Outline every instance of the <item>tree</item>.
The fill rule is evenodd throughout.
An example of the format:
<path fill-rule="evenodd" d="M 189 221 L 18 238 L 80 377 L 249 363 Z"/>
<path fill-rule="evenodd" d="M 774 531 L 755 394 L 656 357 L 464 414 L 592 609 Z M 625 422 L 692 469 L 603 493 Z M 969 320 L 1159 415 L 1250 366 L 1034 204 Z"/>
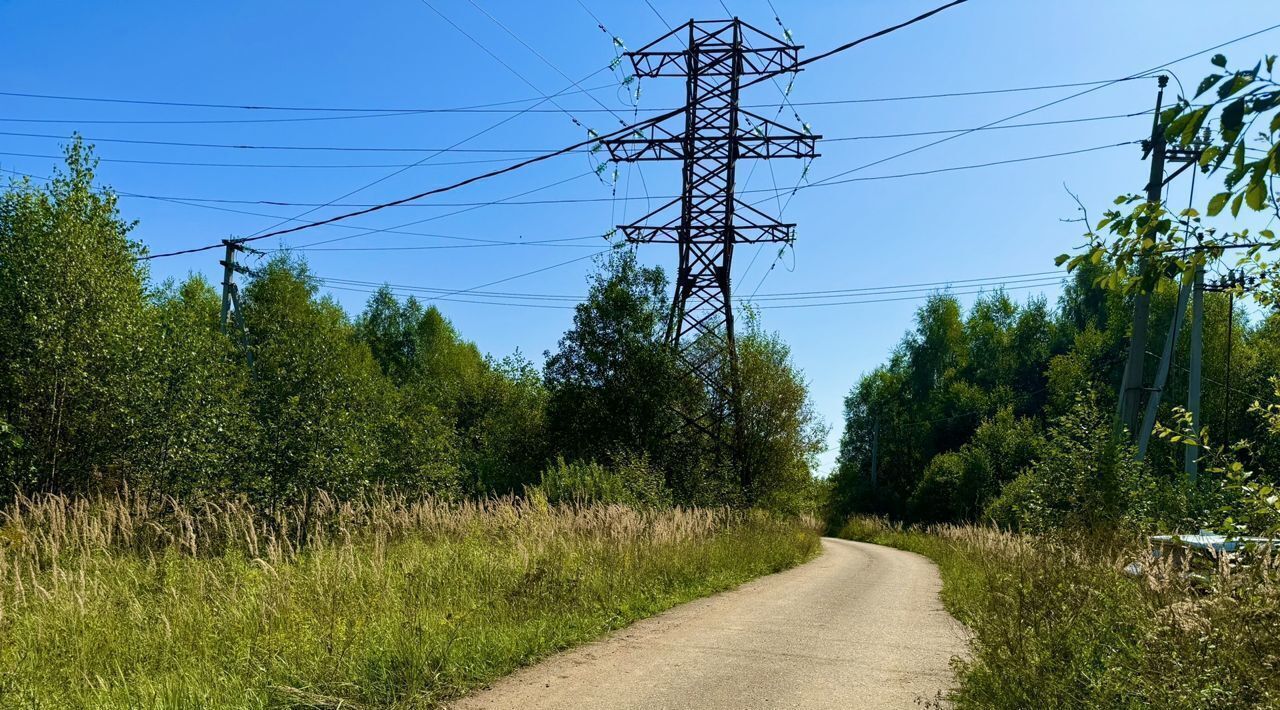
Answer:
<path fill-rule="evenodd" d="M 302 497 L 314 489 L 325 488 L 343 496 L 377 482 L 377 472 L 386 470 L 382 438 L 389 414 L 396 411 L 394 390 L 384 378 L 367 345 L 357 339 L 355 330 L 339 306 L 328 298 L 318 298 L 316 284 L 304 264 L 283 254 L 269 262 L 249 283 L 245 291 L 245 313 L 255 358 L 249 395 L 253 414 L 262 431 L 262 444 L 256 456 L 266 479 L 266 494 L 273 501 Z"/>
<path fill-rule="evenodd" d="M 9 456 L 10 485 L 45 490 L 85 489 L 120 478 L 133 462 L 129 454 L 138 430 L 142 374 L 138 365 L 148 329 L 144 295 L 145 265 L 137 260 L 144 250 L 127 236 L 132 226 L 120 218 L 113 193 L 93 188 L 95 159 L 78 139 L 66 147 L 66 164 L 43 189 L 26 180 L 14 183 L 0 198 L 0 420 L 6 423 L 8 445 L 0 450 Z"/>
<path fill-rule="evenodd" d="M 772 509 L 800 512 L 812 503 L 813 470 L 817 465 L 816 457 L 824 448 L 826 428 L 814 410 L 802 374 L 790 361 L 790 350 L 777 334 L 762 331 L 757 318 L 750 317 L 746 334 L 738 338 L 740 397 L 742 418 L 738 465 L 745 468 L 748 488 L 743 494 L 747 503 Z"/>
<path fill-rule="evenodd" d="M 220 298 L 203 278 L 194 275 L 178 286 L 168 282 L 153 297 L 151 327 L 144 359 L 147 401 L 138 421 L 137 472 L 143 477 L 138 482 L 157 492 L 180 495 L 203 491 L 253 490 L 261 473 L 254 468 L 252 455 L 258 445 L 258 428 L 250 414 L 248 399 L 249 369 L 239 346 L 219 331 Z"/>
<path fill-rule="evenodd" d="M 1077 406 L 1055 421 L 1048 431 L 1039 459 L 1005 487 L 1000 497 L 991 504 L 986 514 L 999 524 L 1033 532 L 1063 530 L 1103 532 L 1120 528 L 1140 529 L 1148 527 L 1159 497 L 1156 493 L 1157 484 L 1144 464 L 1134 460 L 1132 449 L 1116 437 L 1108 415 L 1092 399 L 1081 399 Z"/>
<path fill-rule="evenodd" d="M 389 478 L 417 481 L 419 485 L 440 494 L 504 494 L 519 491 L 524 484 L 534 483 L 547 457 L 543 429 L 544 392 L 535 369 L 518 354 L 499 362 L 484 358 L 475 344 L 462 339 L 455 328 L 434 305 L 425 308 L 412 297 L 401 303 L 385 286 L 370 299 L 356 326 L 360 339 L 367 344 L 381 368 L 398 388 L 398 411 L 387 433 Z"/>
<path fill-rule="evenodd" d="M 661 341 L 666 309 L 666 280 L 660 269 L 641 268 L 631 250 L 615 250 L 600 265 L 601 271 L 593 275 L 587 299 L 576 307 L 572 328 L 560 339 L 557 352 L 547 354 L 544 376 L 548 392 L 548 430 L 554 449 L 568 459 L 597 460 L 603 462 L 625 455 L 643 455 L 655 462 L 666 462 L 671 433 L 681 428 L 675 410 L 681 395 L 682 379 L 669 349 Z M 667 467 L 669 485 L 676 473 Z"/>

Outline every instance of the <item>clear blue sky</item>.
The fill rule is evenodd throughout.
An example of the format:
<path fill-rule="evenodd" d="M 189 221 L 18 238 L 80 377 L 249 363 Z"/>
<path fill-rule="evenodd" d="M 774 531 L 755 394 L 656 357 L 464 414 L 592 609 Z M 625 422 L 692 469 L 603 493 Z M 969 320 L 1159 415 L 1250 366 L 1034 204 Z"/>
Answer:
<path fill-rule="evenodd" d="M 0 0 L 0 91 L 186 102 L 323 107 L 420 108 L 467 106 L 522 99 L 567 88 L 569 82 L 467 0 L 431 0 L 433 5 L 535 85 L 536 91 L 418 0 L 376 2 L 52 3 L 35 0 Z M 799 243 L 770 271 L 778 248 L 766 247 L 752 266 L 755 248 L 739 249 L 734 277 L 739 294 L 864 288 L 1044 272 L 1054 256 L 1081 242 L 1075 204 L 1063 186 L 1079 194 L 1096 219 L 1117 193 L 1142 190 L 1147 169 L 1136 146 L 981 169 L 820 187 L 798 191 L 783 217 L 799 224 Z M 979 90 L 1108 79 L 1125 76 L 1278 22 L 1280 6 L 1263 0 L 1218 5 L 1188 0 L 1149 2 L 972 0 L 933 19 L 812 65 L 799 76 L 791 100 L 809 102 Z M 49 134 L 55 138 L 0 136 L 0 168 L 48 176 L 56 160 L 5 154 L 57 155 L 61 138 L 77 130 L 86 137 L 248 145 L 444 148 L 511 116 L 497 113 L 445 113 L 258 123 L 92 123 L 96 121 L 196 121 L 344 116 L 338 113 L 298 113 L 80 102 L 0 96 L 0 132 Z M 103 162 L 99 180 L 123 192 L 181 198 L 327 203 L 428 153 L 243 150 L 99 142 L 98 154 L 107 159 L 221 163 L 381 167 L 201 167 Z M 612 200 L 612 189 L 590 174 L 589 157 L 576 154 L 408 206 L 352 221 L 368 229 L 430 219 L 404 230 L 484 239 L 529 240 L 600 235 L 618 221 L 643 215 L 644 201 Z M 824 472 L 835 455 L 843 397 L 858 377 L 882 361 L 909 326 L 919 299 L 825 307 L 763 310 L 764 325 L 783 334 L 809 379 L 817 408 L 833 427 Z M 389 251 L 305 251 L 317 275 L 461 290 L 587 255 L 605 245 L 599 238 L 557 244 Z M 798 107 L 802 118 L 825 137 L 840 137 L 973 127 L 1081 90 L 1063 89 L 960 98 Z M 856 177 L 886 175 L 1091 148 L 1144 137 L 1150 118 L 1134 117 L 975 133 L 857 172 Z M 614 55 L 609 38 L 577 1 L 474 0 L 562 72 L 576 80 L 607 65 Z M 136 233 L 156 253 L 254 233 L 308 209 L 267 204 L 201 203 L 269 217 L 128 197 L 121 204 L 125 217 L 140 220 Z M 441 309 L 483 350 L 501 356 L 518 349 L 539 363 L 571 321 L 571 310 L 440 302 Z M 820 52 L 928 9 L 940 2 L 773 2 L 806 53 Z M 502 150 L 557 148 L 582 139 L 585 131 L 548 103 L 465 143 L 464 147 Z M 480 172 L 501 163 L 444 164 L 512 158 L 511 153 L 446 153 L 343 200 L 348 203 L 382 202 Z M 1133 113 L 1152 107 L 1155 80 L 1118 83 L 1013 121 L 1047 121 Z M 808 178 L 816 181 L 942 136 L 825 142 Z M 293 247 L 348 236 L 329 248 L 467 245 L 475 242 L 327 227 L 258 246 Z M 583 3 L 633 49 L 666 31 L 658 16 L 643 1 Z M 493 286 L 487 290 L 577 296 L 584 292 L 589 259 Z M 642 171 L 622 171 L 617 196 L 672 195 L 680 179 L 676 164 L 647 164 Z M 741 168 L 740 191 L 796 185 L 801 166 L 792 160 Z M 216 282 L 218 251 L 155 261 L 157 279 L 201 271 Z M 726 15 L 716 0 L 653 0 L 670 23 Z M 588 126 L 605 133 L 619 124 L 585 95 L 556 99 Z M 683 98 L 679 79 L 645 80 L 640 109 L 672 107 Z M 766 0 L 725 0 L 732 12 L 763 29 L 780 33 Z M 1278 30 L 1223 50 L 1242 65 L 1280 48 Z M 629 108 L 611 73 L 603 70 L 582 83 L 609 108 Z M 582 199 L 586 202 L 503 205 L 475 209 L 441 204 L 498 200 L 539 188 L 521 199 Z M 1204 56 L 1171 67 L 1190 90 L 1211 67 Z M 671 268 L 675 249 L 656 244 L 639 250 L 645 260 Z M 747 103 L 778 103 L 779 91 L 767 83 L 752 87 Z M 349 311 L 359 311 L 367 294 L 332 290 Z M 1013 290 L 1020 299 L 1037 292 L 1056 299 L 1057 286 Z"/>

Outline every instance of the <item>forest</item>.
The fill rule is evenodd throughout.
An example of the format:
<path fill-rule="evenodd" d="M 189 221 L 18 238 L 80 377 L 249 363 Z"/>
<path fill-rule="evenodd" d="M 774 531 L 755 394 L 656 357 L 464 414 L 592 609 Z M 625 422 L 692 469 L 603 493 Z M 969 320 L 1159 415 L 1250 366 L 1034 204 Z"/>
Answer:
<path fill-rule="evenodd" d="M 483 354 L 435 306 L 380 289 L 359 314 L 349 315 L 320 289 L 303 259 L 285 252 L 258 261 L 244 283 L 242 308 L 248 343 L 221 331 L 218 288 L 199 275 L 153 284 L 144 248 L 129 237 L 132 225 L 118 210 L 114 194 L 95 187 L 92 149 L 78 141 L 67 147 L 66 166 L 47 187 L 17 180 L 0 197 L 0 485 L 3 494 L 136 492 L 185 498 L 241 494 L 266 507 L 302 501 L 319 490 L 345 498 L 380 488 L 457 499 L 519 494 L 538 486 L 554 499 L 659 504 L 762 506 L 785 511 L 814 510 L 820 495 L 811 470 L 825 433 L 809 402 L 805 383 L 782 341 L 752 320 L 738 341 L 744 412 L 738 468 L 716 447 L 717 435 L 682 425 L 677 412 L 706 407 L 714 391 L 686 378 L 662 340 L 669 295 L 664 273 L 638 264 L 631 249 L 617 248 L 601 260 L 570 327 L 540 369 L 519 352 L 501 359 Z"/>
<path fill-rule="evenodd" d="M 1005 527 L 1043 531 L 1063 527 L 1066 516 L 1097 513 L 1101 517 L 1089 525 L 1128 521 L 1134 528 L 1195 530 L 1204 524 L 1219 482 L 1210 476 L 1190 485 L 1183 472 L 1183 445 L 1155 437 L 1143 464 L 1133 462 L 1133 450 L 1112 447 L 1111 426 L 1127 346 L 1133 300 L 1097 284 L 1106 264 L 1081 269 L 1072 274 L 1057 305 L 1037 297 L 1020 304 L 1001 291 L 981 296 L 966 313 L 955 297 L 936 295 L 917 311 L 915 324 L 883 365 L 861 378 L 846 398 L 846 420 L 834 483 L 834 504 L 840 513 L 873 512 L 919 522 L 991 522 Z M 1263 476 L 1280 470 L 1280 455 L 1266 417 L 1258 415 L 1255 404 L 1276 402 L 1272 379 L 1280 370 L 1280 316 L 1271 310 L 1247 309 L 1228 293 L 1206 293 L 1205 300 L 1203 422 L 1225 439 L 1251 441 L 1245 460 Z M 1189 331 L 1182 327 L 1157 421 L 1173 422 L 1175 408 L 1187 402 Z M 1164 342 L 1177 302 L 1177 283 L 1165 282 L 1154 291 L 1150 329 L 1153 352 Z M 1100 482 L 1113 465 L 1116 489 L 1110 500 L 1081 505 L 1104 492 Z M 878 455 L 876 481 L 871 479 L 873 445 Z M 1149 367 L 1154 369 L 1159 353 L 1150 352 Z"/>

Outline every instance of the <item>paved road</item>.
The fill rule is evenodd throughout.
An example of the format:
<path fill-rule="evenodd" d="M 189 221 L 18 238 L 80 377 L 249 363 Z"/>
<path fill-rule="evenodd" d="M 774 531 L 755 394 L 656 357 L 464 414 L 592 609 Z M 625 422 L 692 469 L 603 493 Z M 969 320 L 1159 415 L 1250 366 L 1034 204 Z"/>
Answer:
<path fill-rule="evenodd" d="M 738 710 L 746 708 L 911 708 L 945 690 L 952 682 L 948 659 L 964 651 L 963 628 L 944 611 L 938 597 L 940 582 L 935 566 L 918 555 L 873 545 L 823 538 L 823 554 L 808 564 L 746 584 L 732 591 L 686 604 L 622 630 L 605 639 L 567 652 L 505 678 L 490 689 L 458 702 L 455 709 L 568 709 L 572 708 Z"/>

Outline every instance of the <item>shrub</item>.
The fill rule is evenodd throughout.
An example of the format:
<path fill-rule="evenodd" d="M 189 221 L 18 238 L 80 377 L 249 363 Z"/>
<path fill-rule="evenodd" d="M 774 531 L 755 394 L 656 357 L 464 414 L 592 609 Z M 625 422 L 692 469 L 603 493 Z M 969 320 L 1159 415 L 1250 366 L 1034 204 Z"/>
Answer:
<path fill-rule="evenodd" d="M 1041 458 L 1025 470 L 988 509 L 989 516 L 1010 527 L 1033 532 L 1044 532 L 1067 528 L 1075 530 L 1101 530 L 1117 527 L 1147 526 L 1160 513 L 1151 502 L 1160 484 L 1142 463 L 1135 461 L 1132 447 L 1119 441 L 1112 428 L 1110 418 L 1100 410 L 1094 397 L 1082 396 L 1074 407 L 1057 419 L 1050 428 Z"/>
<path fill-rule="evenodd" d="M 539 489 L 549 502 L 556 503 L 566 502 L 619 504 L 642 507 L 670 506 L 671 498 L 663 483 L 662 473 L 652 469 L 643 457 L 624 456 L 611 468 L 592 461 L 567 461 L 560 455 L 554 463 L 544 471 Z"/>
<path fill-rule="evenodd" d="M 1015 479 L 1018 472 L 1036 460 L 1043 443 L 1032 420 L 1014 418 L 1011 408 L 1005 408 L 979 426 L 972 439 L 957 451 L 940 454 L 931 460 L 909 502 L 913 516 L 918 519 L 932 521 L 976 520 L 1006 484 Z"/>

